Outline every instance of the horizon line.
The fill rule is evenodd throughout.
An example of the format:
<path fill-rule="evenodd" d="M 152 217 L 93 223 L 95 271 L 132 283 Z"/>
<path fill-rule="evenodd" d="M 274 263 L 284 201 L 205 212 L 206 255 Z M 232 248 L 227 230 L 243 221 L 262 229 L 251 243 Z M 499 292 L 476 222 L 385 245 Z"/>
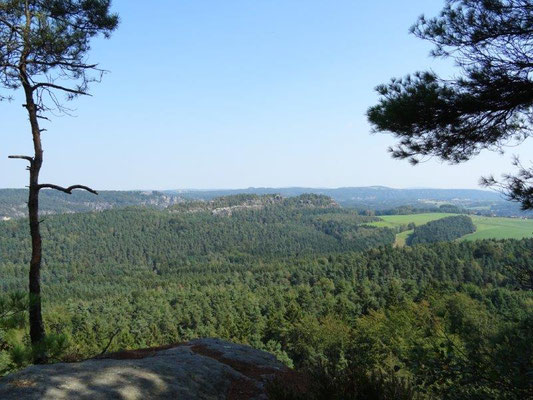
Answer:
<path fill-rule="evenodd" d="M 495 190 L 478 188 L 466 188 L 462 187 L 452 188 L 426 187 L 427 186 L 415 187 L 393 187 L 381 185 L 370 185 L 368 186 L 340 186 L 336 187 L 290 186 L 282 186 L 278 187 L 274 186 L 257 186 L 230 188 L 223 188 L 217 187 L 200 189 L 202 188 L 185 188 L 163 189 L 149 189 L 145 188 L 137 189 L 98 189 L 102 192 L 110 191 L 119 192 L 144 192 L 148 191 L 155 192 L 178 192 L 182 191 L 197 192 L 222 191 L 234 191 L 257 190 L 276 190 L 299 189 L 322 190 L 358 189 L 363 189 L 380 188 L 392 190 L 470 190 L 486 192 L 499 193 Z M 2 187 L 0 190 L 28 190 L 28 187 Z"/>

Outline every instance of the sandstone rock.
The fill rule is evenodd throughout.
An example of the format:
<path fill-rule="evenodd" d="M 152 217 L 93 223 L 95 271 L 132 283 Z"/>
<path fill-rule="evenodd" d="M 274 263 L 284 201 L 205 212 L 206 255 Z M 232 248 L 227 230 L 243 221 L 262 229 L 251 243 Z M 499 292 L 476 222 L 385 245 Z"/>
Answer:
<path fill-rule="evenodd" d="M 242 345 L 235 344 L 216 339 L 200 339 L 172 347 L 121 352 L 77 363 L 64 363 L 29 367 L 24 370 L 0 379 L 0 400 L 38 400 L 88 399 L 95 400 L 119 399 L 130 400 L 159 399 L 199 400 L 206 399 L 247 399 L 254 400 L 267 399 L 265 386 L 273 378 L 287 373 L 288 369 L 271 354 Z"/>

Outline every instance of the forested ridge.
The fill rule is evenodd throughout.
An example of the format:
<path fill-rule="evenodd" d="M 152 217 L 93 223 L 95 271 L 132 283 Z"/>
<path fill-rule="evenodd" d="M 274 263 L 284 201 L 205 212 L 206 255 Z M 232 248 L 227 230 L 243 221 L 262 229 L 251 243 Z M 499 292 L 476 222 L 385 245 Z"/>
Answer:
<path fill-rule="evenodd" d="M 66 196 L 62 193 L 52 190 L 43 190 L 41 194 L 41 202 L 42 214 L 46 215 L 51 214 L 74 213 L 96 211 L 100 211 L 115 208 L 121 208 L 129 206 L 143 206 L 157 208 L 165 208 L 182 200 L 179 196 L 171 194 L 154 191 L 101 191 L 98 196 L 85 192 L 74 192 L 70 195 Z M 21 189 L 0 189 L 0 218 L 15 218 L 27 216 L 27 190 Z"/>
<path fill-rule="evenodd" d="M 74 192 L 69 196 L 50 190 L 43 190 L 41 194 L 41 210 L 43 214 L 54 214 L 86 212 L 120 208 L 131 206 L 143 206 L 162 209 L 172 205 L 179 204 L 190 207 L 192 202 L 197 202 L 203 207 L 209 202 L 222 196 L 227 199 L 242 196 L 280 195 L 284 197 L 296 197 L 309 193 L 328 196 L 344 207 L 349 207 L 363 211 L 371 211 L 381 214 L 416 212 L 428 212 L 443 211 L 442 202 L 446 203 L 443 207 L 451 212 L 456 212 L 506 216 L 530 216 L 520 211 L 517 205 L 505 201 L 496 193 L 478 190 L 430 189 L 394 189 L 376 186 L 372 187 L 327 189 L 309 188 L 254 188 L 230 190 L 130 191 L 100 191 L 98 196 L 83 192 Z M 0 189 L 0 218 L 18 218 L 26 215 L 27 190 L 21 189 Z"/>
<path fill-rule="evenodd" d="M 532 394 L 533 296 L 527 281 L 533 266 L 533 239 L 430 244 L 394 249 L 394 231 L 366 226 L 373 218 L 334 206 L 326 197 L 304 197 L 286 202 L 262 197 L 260 208 L 234 209 L 230 215 L 212 212 L 222 207 L 258 204 L 257 198 L 224 199 L 201 211 L 180 207 L 161 211 L 135 208 L 84 214 L 71 214 L 47 217 L 42 225 L 45 244 L 43 303 L 52 361 L 82 359 L 99 354 L 109 344 L 109 351 L 181 342 L 196 337 L 220 337 L 270 351 L 282 361 L 313 376 L 312 392 L 301 398 L 361 399 L 381 393 L 383 398 L 502 399 L 524 398 Z M 0 261 L 1 289 L 4 295 L 26 289 L 28 248 L 25 220 L 0 222 Z M 17 315 L 0 324 L 0 370 L 7 372 L 24 365 L 29 359 L 24 319 Z M 299 398 L 295 395 L 274 389 L 274 398 Z M 0 301 L 0 316 L 10 303 Z"/>
<path fill-rule="evenodd" d="M 43 237 L 45 248 L 44 261 L 47 265 L 64 264 L 71 266 L 83 266 L 99 263 L 146 265 L 158 269 L 180 264 L 191 257 L 203 257 L 213 253 L 236 254 L 243 253 L 255 256 L 289 256 L 304 253 L 322 253 L 334 251 L 359 250 L 394 243 L 394 234 L 391 230 L 362 225 L 375 219 L 358 215 L 353 211 L 324 207 L 322 196 L 313 196 L 316 207 L 309 204 L 307 197 L 303 206 L 294 206 L 301 198 L 290 199 L 282 205 L 275 204 L 259 209 L 242 209 L 229 216 L 214 214 L 208 211 L 200 212 L 178 212 L 173 208 L 163 211 L 140 208 L 106 211 L 99 213 L 59 215 L 46 219 L 42 225 Z M 30 242 L 25 220 L 12 220 L 0 224 L 0 251 L 2 262 L 23 263 L 28 262 Z"/>

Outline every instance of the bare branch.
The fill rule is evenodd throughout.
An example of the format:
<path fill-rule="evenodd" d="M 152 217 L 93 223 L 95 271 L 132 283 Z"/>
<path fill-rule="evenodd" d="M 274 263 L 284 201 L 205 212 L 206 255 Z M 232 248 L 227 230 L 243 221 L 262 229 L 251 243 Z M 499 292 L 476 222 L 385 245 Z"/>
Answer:
<path fill-rule="evenodd" d="M 32 60 L 28 60 L 27 63 L 30 64 L 35 64 L 42 65 L 50 67 L 59 66 L 63 66 L 69 68 L 76 69 L 74 68 L 93 69 L 97 69 L 98 64 L 91 64 L 77 63 L 73 61 L 53 61 L 47 62 L 35 60 L 34 59 Z"/>
<path fill-rule="evenodd" d="M 29 163 L 33 163 L 33 158 L 29 156 L 19 155 L 11 155 L 7 157 L 10 159 L 21 159 L 31 162 Z"/>
<path fill-rule="evenodd" d="M 78 95 L 82 95 L 91 96 L 90 94 L 80 90 L 74 89 L 69 88 L 51 83 L 42 82 L 32 86 L 32 90 L 34 90 L 43 87 L 51 88 L 64 91 L 70 93 Z"/>
<path fill-rule="evenodd" d="M 86 186 L 80 185 L 73 185 L 69 187 L 65 188 L 57 185 L 51 184 L 41 184 L 37 187 L 40 189 L 45 189 L 45 188 L 57 190 L 68 194 L 72 194 L 72 191 L 76 189 L 85 190 L 93 194 L 98 195 L 98 192 Z"/>

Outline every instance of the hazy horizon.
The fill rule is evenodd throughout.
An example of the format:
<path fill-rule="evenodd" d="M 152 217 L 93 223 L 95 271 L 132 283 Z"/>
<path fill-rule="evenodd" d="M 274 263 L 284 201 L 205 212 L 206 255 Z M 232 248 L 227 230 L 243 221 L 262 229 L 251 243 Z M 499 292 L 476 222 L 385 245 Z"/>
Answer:
<path fill-rule="evenodd" d="M 353 186 L 324 187 L 322 186 L 308 186 L 293 185 L 289 186 L 260 186 L 238 187 L 220 187 L 198 188 L 193 187 L 181 188 L 166 188 L 158 189 L 148 188 L 104 189 L 99 189 L 102 191 L 161 191 L 165 192 L 172 191 L 233 191 L 257 189 L 257 190 L 268 189 L 279 190 L 290 189 L 301 189 L 324 190 L 352 189 L 369 188 L 383 188 L 397 190 L 475 190 L 487 192 L 498 193 L 498 191 L 481 187 L 470 188 L 464 187 L 451 187 L 447 188 L 437 187 L 395 187 L 383 185 Z M 27 187 L 0 187 L 0 190 L 15 190 L 28 189 Z"/>

